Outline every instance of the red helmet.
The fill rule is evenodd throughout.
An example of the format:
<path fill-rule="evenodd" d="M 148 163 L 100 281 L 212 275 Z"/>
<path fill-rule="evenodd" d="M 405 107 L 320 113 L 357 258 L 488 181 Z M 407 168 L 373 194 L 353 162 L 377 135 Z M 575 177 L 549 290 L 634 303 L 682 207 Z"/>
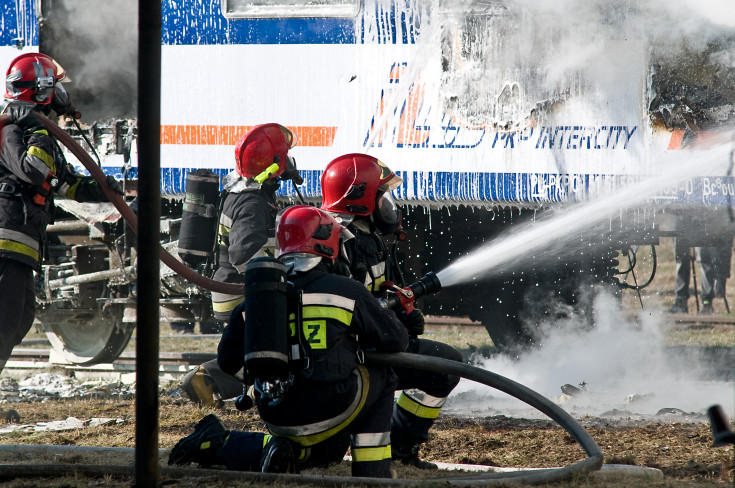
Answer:
<path fill-rule="evenodd" d="M 279 250 L 279 257 L 291 253 L 306 253 L 334 259 L 338 256 L 342 228 L 335 218 L 329 214 L 315 207 L 307 205 L 298 205 L 286 208 L 281 215 L 276 229 L 276 239 Z"/>
<path fill-rule="evenodd" d="M 276 123 L 269 123 L 256 126 L 242 136 L 235 146 L 236 170 L 242 176 L 255 179 L 260 183 L 271 177 L 274 178 L 280 176 L 286 168 L 288 150 L 296 143 L 293 133 L 286 128 Z"/>
<path fill-rule="evenodd" d="M 340 156 L 328 163 L 321 177 L 322 197 L 322 209 L 333 212 L 357 215 L 370 215 L 374 210 L 378 191 L 387 193 L 401 184 L 402 179 L 375 157 L 358 153 L 352 153 Z"/>
<path fill-rule="evenodd" d="M 45 54 L 35 53 L 26 53 L 16 57 L 10 64 L 6 74 L 6 99 L 29 102 L 35 104 L 46 105 L 50 104 L 53 97 L 54 86 L 60 81 L 68 81 L 65 70 L 53 59 Z"/>

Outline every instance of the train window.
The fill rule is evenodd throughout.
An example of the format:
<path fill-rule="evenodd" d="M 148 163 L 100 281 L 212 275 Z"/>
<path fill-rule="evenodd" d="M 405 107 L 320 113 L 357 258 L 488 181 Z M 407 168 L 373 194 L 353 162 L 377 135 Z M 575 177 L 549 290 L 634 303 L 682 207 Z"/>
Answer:
<path fill-rule="evenodd" d="M 230 19 L 243 18 L 281 18 L 285 17 L 296 18 L 327 17 L 335 17 L 342 18 L 355 17 L 360 11 L 361 0 L 222 0 L 222 12 L 225 17 Z"/>

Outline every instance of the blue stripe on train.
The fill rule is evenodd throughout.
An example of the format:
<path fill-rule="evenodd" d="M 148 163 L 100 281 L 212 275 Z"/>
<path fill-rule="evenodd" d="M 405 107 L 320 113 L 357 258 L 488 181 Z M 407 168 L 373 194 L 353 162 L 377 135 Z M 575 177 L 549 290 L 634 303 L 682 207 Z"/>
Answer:
<path fill-rule="evenodd" d="M 621 187 L 631 180 L 629 176 L 604 175 L 562 175 L 543 173 L 499 173 L 455 172 L 404 172 L 398 172 L 405 182 L 393 192 L 396 198 L 409 203 L 425 203 L 431 201 L 444 201 L 460 203 L 511 203 L 524 204 L 558 202 L 573 202 L 586 200 L 598 190 L 613 190 Z M 720 184 L 716 192 L 712 190 L 712 178 L 698 177 L 692 179 L 691 185 L 671 194 L 667 188 L 651 197 L 651 201 L 666 204 L 683 204 L 697 206 L 732 205 L 735 192 L 735 178 L 716 177 Z M 161 168 L 161 193 L 167 195 L 184 194 L 187 174 L 196 168 Z M 298 189 L 304 197 L 317 198 L 321 196 L 320 178 L 322 170 L 301 170 L 305 183 Z M 277 195 L 298 198 L 290 182 L 283 182 Z M 123 177 L 118 169 L 105 168 L 106 172 L 118 178 Z M 136 179 L 138 171 L 134 168 L 127 173 L 129 178 Z M 212 171 L 222 176 L 229 171 L 213 169 Z"/>
<path fill-rule="evenodd" d="M 356 38 L 356 19 L 322 18 L 305 19 L 301 18 L 275 19 L 240 19 L 228 20 L 221 14 L 220 0 L 194 0 L 185 2 L 166 0 L 162 3 L 162 44 L 167 45 L 204 45 L 227 44 L 353 44 Z"/>
<path fill-rule="evenodd" d="M 34 8 L 35 0 L 4 0 L 0 5 L 0 41 L 0 46 L 17 46 L 20 39 L 22 41 L 23 46 L 38 46 L 38 22 L 36 17 Z"/>

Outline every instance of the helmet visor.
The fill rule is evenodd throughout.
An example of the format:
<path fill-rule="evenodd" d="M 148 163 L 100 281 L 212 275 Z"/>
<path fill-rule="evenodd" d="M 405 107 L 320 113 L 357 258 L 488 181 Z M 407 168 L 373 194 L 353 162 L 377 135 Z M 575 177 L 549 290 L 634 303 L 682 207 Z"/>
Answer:
<path fill-rule="evenodd" d="M 381 170 L 379 190 L 387 193 L 400 186 L 403 180 L 398 176 L 388 167 L 380 160 L 376 160 L 377 163 Z"/>
<path fill-rule="evenodd" d="M 293 148 L 296 144 L 297 143 L 297 139 L 295 135 L 287 128 L 279 124 L 278 126 L 282 132 L 286 140 L 287 144 L 289 148 Z"/>

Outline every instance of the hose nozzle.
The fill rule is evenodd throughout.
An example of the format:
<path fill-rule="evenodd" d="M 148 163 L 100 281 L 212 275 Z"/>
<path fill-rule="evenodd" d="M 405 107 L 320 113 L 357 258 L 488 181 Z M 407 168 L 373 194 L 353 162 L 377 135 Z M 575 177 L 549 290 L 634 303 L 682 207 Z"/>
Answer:
<path fill-rule="evenodd" d="M 441 289 L 441 284 L 437 276 L 434 272 L 429 272 L 419 280 L 408 287 L 413 295 L 412 301 L 426 295 L 438 293 Z M 395 309 L 401 306 L 401 301 L 395 292 L 391 292 L 385 299 L 380 300 L 381 304 L 384 308 Z"/>

